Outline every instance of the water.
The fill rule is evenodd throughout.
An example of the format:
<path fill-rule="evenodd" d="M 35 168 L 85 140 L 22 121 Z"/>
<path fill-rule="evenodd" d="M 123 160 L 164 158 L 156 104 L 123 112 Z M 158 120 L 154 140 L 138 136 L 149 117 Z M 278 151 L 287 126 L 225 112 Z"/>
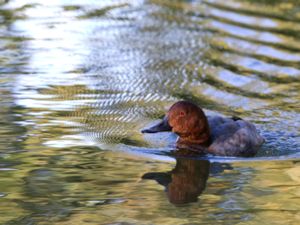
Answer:
<path fill-rule="evenodd" d="M 300 75 L 299 13 L 300 5 L 298 1 L 211 0 L 207 1 L 118 0 L 88 1 L 43 1 L 9 0 L 0 2 L 0 124 L 0 224 L 238 224 L 298 224 L 300 220 L 300 140 L 299 136 L 300 118 Z M 160 118 L 171 104 L 180 99 L 191 100 L 202 106 L 207 113 L 227 116 L 234 115 L 247 119 L 255 123 L 267 141 L 256 158 L 246 159 L 211 157 L 204 159 L 182 156 L 175 158 L 169 146 L 174 137 L 170 134 L 142 135 L 140 130 Z"/>

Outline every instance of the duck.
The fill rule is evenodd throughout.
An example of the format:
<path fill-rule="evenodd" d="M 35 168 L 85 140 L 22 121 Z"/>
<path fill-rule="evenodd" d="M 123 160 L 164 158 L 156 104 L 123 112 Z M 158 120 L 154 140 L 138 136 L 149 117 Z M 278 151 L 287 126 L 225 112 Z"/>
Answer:
<path fill-rule="evenodd" d="M 248 157 L 255 156 L 261 146 L 266 141 L 259 133 L 254 124 L 241 118 L 235 116 L 230 118 L 218 116 L 206 116 L 203 110 L 195 104 L 191 102 L 182 100 L 175 103 L 171 106 L 161 121 L 153 126 L 141 130 L 142 133 L 172 132 L 178 135 L 176 146 L 177 149 L 186 149 L 203 154 L 211 154 L 217 156 Z"/>

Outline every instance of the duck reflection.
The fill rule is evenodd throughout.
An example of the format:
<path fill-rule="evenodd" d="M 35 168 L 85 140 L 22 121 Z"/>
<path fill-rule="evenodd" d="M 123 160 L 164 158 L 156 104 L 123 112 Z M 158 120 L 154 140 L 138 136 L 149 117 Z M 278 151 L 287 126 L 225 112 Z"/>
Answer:
<path fill-rule="evenodd" d="M 176 164 L 175 168 L 171 171 L 167 172 L 150 172 L 143 175 L 141 179 L 149 179 L 157 181 L 161 185 L 166 187 L 167 196 L 170 202 L 175 205 L 189 203 L 193 202 L 197 202 L 198 196 L 205 190 L 208 177 L 209 177 L 209 173 L 213 174 L 217 174 L 229 169 L 233 169 L 230 164 L 224 163 L 210 163 L 210 161 L 202 159 L 190 158 L 183 158 L 188 155 L 180 155 L 176 154 Z"/>
<path fill-rule="evenodd" d="M 151 179 L 155 180 L 160 184 L 166 187 L 166 190 L 169 201 L 174 204 L 181 204 L 193 202 L 196 202 L 199 195 L 202 193 L 206 186 L 206 182 L 208 178 L 210 166 L 210 162 L 207 160 L 199 160 L 187 158 L 176 158 L 176 166 L 172 171 L 168 172 L 150 172 L 143 175 L 141 179 Z"/>

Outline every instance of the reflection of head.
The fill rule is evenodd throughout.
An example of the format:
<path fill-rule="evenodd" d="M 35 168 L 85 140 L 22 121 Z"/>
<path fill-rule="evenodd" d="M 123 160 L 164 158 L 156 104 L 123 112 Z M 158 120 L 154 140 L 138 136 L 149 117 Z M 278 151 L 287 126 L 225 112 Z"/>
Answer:
<path fill-rule="evenodd" d="M 202 193 L 205 188 L 208 177 L 209 171 L 209 161 L 203 160 L 196 160 L 188 159 L 180 158 L 182 159 L 177 159 L 177 163 L 175 168 L 172 172 L 172 181 L 168 184 L 167 189 L 167 194 L 169 199 L 171 203 L 176 204 L 180 204 L 192 202 L 196 202 L 198 196 Z"/>
<path fill-rule="evenodd" d="M 166 186 L 167 195 L 171 203 L 176 204 L 182 204 L 197 201 L 197 197 L 202 193 L 205 188 L 207 179 L 208 179 L 210 163 L 206 160 L 199 160 L 184 158 L 176 158 L 176 167 L 169 173 L 147 173 L 143 175 L 142 179 L 153 179 L 162 185 Z"/>

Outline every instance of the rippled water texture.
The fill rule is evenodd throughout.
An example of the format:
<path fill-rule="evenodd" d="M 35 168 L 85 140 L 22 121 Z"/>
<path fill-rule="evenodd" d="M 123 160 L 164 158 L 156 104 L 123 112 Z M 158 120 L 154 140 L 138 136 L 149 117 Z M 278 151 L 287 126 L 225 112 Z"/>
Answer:
<path fill-rule="evenodd" d="M 296 0 L 209 0 L 205 1 L 181 0 L 103 0 L 99 1 L 67 0 L 58 1 L 0 0 L 0 169 L 0 224 L 228 224 L 300 224 L 300 137 L 300 2 Z M 183 98 L 201 105 L 207 114 L 242 117 L 255 123 L 266 141 L 256 158 L 246 160 L 212 157 L 205 159 L 170 156 L 170 143 L 175 140 L 171 134 L 141 135 L 140 130 L 161 117 L 171 104 Z"/>

